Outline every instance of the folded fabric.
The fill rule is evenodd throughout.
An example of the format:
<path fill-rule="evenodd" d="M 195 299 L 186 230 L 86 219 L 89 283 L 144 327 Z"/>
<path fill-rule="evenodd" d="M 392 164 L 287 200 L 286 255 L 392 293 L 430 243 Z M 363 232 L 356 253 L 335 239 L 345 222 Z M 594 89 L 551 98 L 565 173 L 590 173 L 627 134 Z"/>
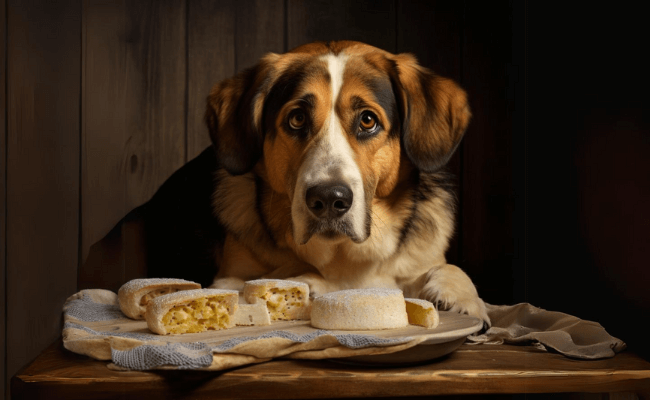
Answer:
<path fill-rule="evenodd" d="M 552 349 L 568 357 L 583 359 L 593 359 L 610 358 L 627 347 L 623 341 L 608 334 L 604 328 L 596 322 L 584 320 L 564 313 L 544 310 L 533 306 L 527 303 L 521 303 L 516 305 L 487 305 L 492 326 L 482 334 L 468 336 L 467 344 L 540 344 L 547 348 Z"/>

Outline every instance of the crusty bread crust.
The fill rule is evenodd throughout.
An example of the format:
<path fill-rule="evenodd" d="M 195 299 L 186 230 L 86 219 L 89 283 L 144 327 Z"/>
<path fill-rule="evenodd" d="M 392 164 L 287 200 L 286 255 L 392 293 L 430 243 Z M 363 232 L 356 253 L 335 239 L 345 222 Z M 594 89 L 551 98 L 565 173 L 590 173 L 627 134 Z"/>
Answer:
<path fill-rule="evenodd" d="M 153 298 L 176 291 L 184 290 L 199 289 L 201 288 L 200 284 L 194 282 L 181 279 L 165 278 L 148 278 L 146 279 L 134 279 L 121 286 L 118 292 L 118 303 L 123 313 L 128 317 L 134 319 L 145 319 L 144 315 L 146 311 L 147 303 Z M 150 293 L 149 298 L 142 299 Z"/>
<path fill-rule="evenodd" d="M 161 335 L 165 335 L 169 333 L 163 322 L 163 318 L 173 307 L 190 304 L 194 301 L 206 298 L 216 297 L 220 301 L 224 302 L 228 310 L 228 325 L 224 328 L 229 328 L 233 326 L 235 321 L 233 317 L 238 307 L 238 298 L 239 294 L 236 290 L 214 289 L 196 289 L 177 292 L 161 296 L 154 299 L 147 305 L 146 319 L 148 327 L 151 331 Z"/>
<path fill-rule="evenodd" d="M 403 293 L 398 289 L 372 288 L 368 289 L 353 289 L 327 293 L 313 300 L 311 314 L 311 323 L 315 328 L 341 330 L 372 330 L 402 328 L 408 325 L 408 320 Z"/>

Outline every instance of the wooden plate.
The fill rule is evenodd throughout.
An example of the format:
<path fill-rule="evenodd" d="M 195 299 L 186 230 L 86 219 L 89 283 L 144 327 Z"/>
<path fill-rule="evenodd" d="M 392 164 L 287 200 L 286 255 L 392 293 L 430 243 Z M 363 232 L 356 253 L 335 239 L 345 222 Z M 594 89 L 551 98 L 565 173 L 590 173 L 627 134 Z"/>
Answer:
<path fill-rule="evenodd" d="M 283 357 L 312 359 L 335 358 L 350 362 L 387 365 L 400 365 L 423 362 L 440 357 L 453 351 L 471 334 L 481 329 L 483 322 L 476 318 L 449 312 L 440 312 L 440 325 L 434 329 L 411 325 L 395 329 L 360 331 L 322 331 L 311 326 L 310 321 L 277 321 L 268 326 L 243 326 L 225 330 L 179 335 L 156 335 L 150 332 L 145 321 L 120 318 L 107 320 L 83 321 L 66 314 L 64 318 L 66 324 L 63 334 L 64 346 L 69 350 L 101 360 L 111 359 L 114 344 L 122 351 L 145 344 L 154 345 L 166 345 L 176 343 L 203 343 L 228 356 L 246 355 L 261 358 L 274 358 Z M 276 340 L 265 340 L 271 337 L 286 338 L 280 346 Z M 111 304 L 115 301 L 116 295 L 104 300 Z M 338 340 L 331 340 L 333 334 Z M 223 349 L 215 349 L 223 345 Z"/>
<path fill-rule="evenodd" d="M 332 361 L 349 364 L 379 366 L 403 366 L 427 363 L 451 353 L 464 343 L 468 336 L 481 330 L 484 322 L 478 318 L 451 312 L 440 311 L 440 324 L 428 335 L 429 339 L 418 345 L 405 350 L 387 354 L 354 356 L 345 358 L 331 359 Z"/>

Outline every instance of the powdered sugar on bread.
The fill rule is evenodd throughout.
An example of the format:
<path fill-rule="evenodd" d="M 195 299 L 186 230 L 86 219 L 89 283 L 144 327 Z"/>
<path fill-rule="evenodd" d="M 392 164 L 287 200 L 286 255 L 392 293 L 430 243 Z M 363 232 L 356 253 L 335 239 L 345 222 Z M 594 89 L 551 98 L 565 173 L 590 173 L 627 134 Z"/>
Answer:
<path fill-rule="evenodd" d="M 368 289 L 354 289 L 331 292 L 316 298 L 312 304 L 311 325 L 317 328 L 343 330 L 372 330 L 400 328 L 408 325 L 408 320 L 403 293 L 397 289 L 372 288 Z"/>

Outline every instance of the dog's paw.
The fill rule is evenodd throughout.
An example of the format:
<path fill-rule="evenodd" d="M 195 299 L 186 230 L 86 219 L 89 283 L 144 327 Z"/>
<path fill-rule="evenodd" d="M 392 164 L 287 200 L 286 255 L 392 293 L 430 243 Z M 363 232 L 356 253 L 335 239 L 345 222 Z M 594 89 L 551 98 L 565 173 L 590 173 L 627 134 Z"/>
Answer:
<path fill-rule="evenodd" d="M 236 290 L 241 292 L 243 290 L 245 282 L 242 279 L 234 277 L 229 277 L 227 278 L 223 278 L 215 279 L 209 288 L 222 289 Z"/>
<path fill-rule="evenodd" d="M 426 282 L 421 292 L 419 297 L 428 300 L 437 305 L 438 309 L 466 314 L 477 317 L 484 321 L 484 326 L 491 327 L 491 322 L 484 301 L 479 297 L 476 289 L 472 281 L 461 269 L 453 265 L 447 264 L 441 267 L 432 268 L 427 274 Z"/>
<path fill-rule="evenodd" d="M 329 292 L 328 287 L 326 282 L 323 278 L 316 274 L 312 273 L 308 273 L 295 277 L 287 278 L 287 280 L 300 282 L 308 284 L 310 292 L 310 298 L 314 298 L 326 293 Z"/>

